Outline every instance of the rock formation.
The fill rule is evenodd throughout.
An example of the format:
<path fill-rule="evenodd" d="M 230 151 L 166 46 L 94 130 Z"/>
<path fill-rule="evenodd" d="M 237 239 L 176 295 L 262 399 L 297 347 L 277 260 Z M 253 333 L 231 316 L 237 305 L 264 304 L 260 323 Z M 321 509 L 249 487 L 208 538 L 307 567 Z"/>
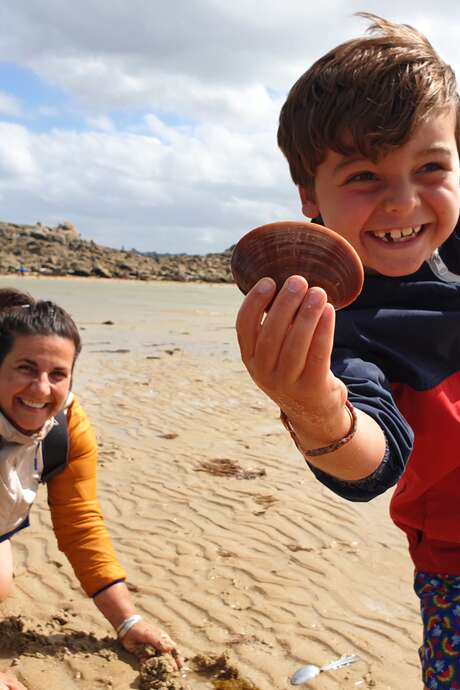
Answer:
<path fill-rule="evenodd" d="M 204 255 L 174 254 L 155 254 L 145 255 L 133 250 L 119 250 L 99 245 L 92 241 L 84 240 L 71 222 L 65 222 L 53 228 L 38 223 L 34 225 L 22 225 L 0 222 L 0 274 L 24 272 L 31 274 L 58 276 L 74 276 L 149 280 L 200 281 L 220 283 L 233 282 L 230 269 L 231 249 L 221 253 L 212 253 Z"/>

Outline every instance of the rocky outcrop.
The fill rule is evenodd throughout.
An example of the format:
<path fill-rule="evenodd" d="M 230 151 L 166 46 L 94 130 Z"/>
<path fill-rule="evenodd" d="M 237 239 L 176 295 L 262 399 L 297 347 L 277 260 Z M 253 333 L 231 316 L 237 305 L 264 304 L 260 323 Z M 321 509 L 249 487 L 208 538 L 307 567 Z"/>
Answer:
<path fill-rule="evenodd" d="M 178 254 L 156 254 L 144 255 L 135 250 L 125 251 L 99 245 L 92 241 L 83 240 L 74 225 L 67 221 L 53 228 L 38 223 L 34 226 L 0 222 L 0 270 L 1 274 L 24 272 L 41 275 L 60 276 L 75 276 L 151 280 L 200 281 L 221 283 L 233 282 L 230 269 L 231 249 L 221 253 L 201 255 Z"/>

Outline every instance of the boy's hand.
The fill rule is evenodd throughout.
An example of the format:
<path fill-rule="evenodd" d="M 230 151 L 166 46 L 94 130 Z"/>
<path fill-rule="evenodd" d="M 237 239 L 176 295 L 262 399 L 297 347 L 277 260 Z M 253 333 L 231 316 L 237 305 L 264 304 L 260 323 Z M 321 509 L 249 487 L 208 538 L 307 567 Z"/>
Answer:
<path fill-rule="evenodd" d="M 242 359 L 255 383 L 284 411 L 296 429 L 306 439 L 311 440 L 309 447 L 321 446 L 347 433 L 350 422 L 344 405 L 347 395 L 346 386 L 333 375 L 330 369 L 330 361 L 333 342 L 335 319 L 335 310 L 327 301 L 326 293 L 319 287 L 308 288 L 307 280 L 299 276 L 290 276 L 279 292 L 264 319 L 264 312 L 272 300 L 276 290 L 275 282 L 269 278 L 262 278 L 247 295 L 239 311 L 236 326 Z"/>

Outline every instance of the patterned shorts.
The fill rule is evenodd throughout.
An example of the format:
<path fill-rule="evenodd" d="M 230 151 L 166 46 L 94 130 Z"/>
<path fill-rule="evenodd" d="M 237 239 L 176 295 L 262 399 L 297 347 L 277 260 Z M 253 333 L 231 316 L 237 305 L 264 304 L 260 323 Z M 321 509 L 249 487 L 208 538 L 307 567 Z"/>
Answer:
<path fill-rule="evenodd" d="M 424 628 L 424 636 L 423 643 L 419 650 L 419 654 L 422 666 L 422 678 L 428 690 L 460 690 L 460 576 L 436 575 L 423 572 L 417 572 L 415 577 L 414 588 L 421 601 L 421 612 Z"/>

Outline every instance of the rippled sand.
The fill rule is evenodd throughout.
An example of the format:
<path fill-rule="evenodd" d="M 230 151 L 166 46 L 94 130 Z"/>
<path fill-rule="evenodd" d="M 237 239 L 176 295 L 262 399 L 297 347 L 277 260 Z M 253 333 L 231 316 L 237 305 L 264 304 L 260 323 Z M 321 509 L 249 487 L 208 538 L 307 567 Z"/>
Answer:
<path fill-rule="evenodd" d="M 187 656 L 230 651 L 243 677 L 262 690 L 288 687 L 288 677 L 303 663 L 323 664 L 343 654 L 358 653 L 364 660 L 347 669 L 319 676 L 310 686 L 323 690 L 376 687 L 382 690 L 405 690 L 420 687 L 417 654 L 421 633 L 415 596 L 411 589 L 412 570 L 403 537 L 387 518 L 387 495 L 369 504 L 351 504 L 331 494 L 314 479 L 279 423 L 276 408 L 254 387 L 239 361 L 233 329 L 235 310 L 240 299 L 233 286 L 196 286 L 182 298 L 189 286 L 138 285 L 132 299 L 147 301 L 138 321 L 127 304 L 121 309 L 119 283 L 92 294 L 86 281 L 26 281 L 18 282 L 34 294 L 43 293 L 70 308 L 82 329 L 86 346 L 78 367 L 75 388 L 91 418 L 100 442 L 99 495 L 118 555 L 126 569 L 140 613 L 168 629 Z M 119 650 L 108 624 L 81 591 L 64 556 L 56 549 L 44 491 L 32 514 L 32 527 L 15 538 L 16 592 L 3 608 L 0 623 L 0 669 L 10 665 L 30 690 L 61 690 L 139 687 L 137 662 Z M 235 475 L 217 472 L 221 468 L 240 467 Z M 87 316 L 88 295 L 93 294 L 91 318 Z M 14 623 L 8 616 L 20 616 L 21 630 Z M 191 690 L 208 687 L 192 680 Z M 155 304 L 158 313 L 148 316 L 149 305 Z M 3 277 L 1 286 L 14 282 Z"/>

